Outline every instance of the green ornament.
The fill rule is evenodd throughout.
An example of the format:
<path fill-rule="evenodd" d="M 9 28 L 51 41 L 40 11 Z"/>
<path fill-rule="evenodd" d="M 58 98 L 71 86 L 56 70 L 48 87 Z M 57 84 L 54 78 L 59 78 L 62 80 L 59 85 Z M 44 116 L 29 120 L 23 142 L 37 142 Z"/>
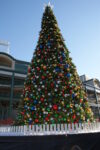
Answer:
<path fill-rule="evenodd" d="M 50 122 L 55 123 L 55 121 L 53 120 Z"/>
<path fill-rule="evenodd" d="M 50 112 L 50 108 L 47 108 L 47 111 Z"/>
<path fill-rule="evenodd" d="M 66 121 L 66 118 L 63 118 L 64 121 Z"/>
<path fill-rule="evenodd" d="M 31 97 L 34 99 L 35 99 L 35 96 Z"/>
<path fill-rule="evenodd" d="M 68 104 L 65 106 L 68 108 L 71 106 Z"/>
<path fill-rule="evenodd" d="M 58 116 L 58 114 L 53 115 L 57 118 Z"/>

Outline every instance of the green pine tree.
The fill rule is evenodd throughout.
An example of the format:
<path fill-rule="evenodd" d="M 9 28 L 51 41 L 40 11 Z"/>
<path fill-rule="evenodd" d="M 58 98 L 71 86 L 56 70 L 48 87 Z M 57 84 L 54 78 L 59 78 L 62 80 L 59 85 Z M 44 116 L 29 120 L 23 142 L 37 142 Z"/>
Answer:
<path fill-rule="evenodd" d="M 42 20 L 42 24 L 39 38 L 38 43 L 36 48 L 29 68 L 28 69 L 28 73 L 27 77 L 25 81 L 22 99 L 17 117 L 17 124 L 41 124 L 68 123 L 73 123 L 89 121 L 93 121 L 93 114 L 89 106 L 86 95 L 82 87 L 82 84 L 77 73 L 76 68 L 72 61 L 71 57 L 69 57 L 69 52 L 64 43 L 64 40 L 60 32 L 56 19 L 50 6 L 47 6 L 45 9 Z"/>

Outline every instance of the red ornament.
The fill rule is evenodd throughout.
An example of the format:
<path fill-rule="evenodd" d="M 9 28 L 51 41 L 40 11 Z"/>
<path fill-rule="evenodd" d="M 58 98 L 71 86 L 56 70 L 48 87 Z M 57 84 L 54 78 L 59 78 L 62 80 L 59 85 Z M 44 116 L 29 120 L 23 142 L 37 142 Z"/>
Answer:
<path fill-rule="evenodd" d="M 62 93 L 64 93 L 64 90 L 62 90 Z"/>
<path fill-rule="evenodd" d="M 53 105 L 53 109 L 56 110 L 58 109 L 58 107 L 55 103 L 55 105 Z"/>
<path fill-rule="evenodd" d="M 39 115 L 37 112 L 36 116 L 38 117 Z"/>
<path fill-rule="evenodd" d="M 46 70 L 48 68 L 45 66 L 43 66 L 43 69 Z"/>
<path fill-rule="evenodd" d="M 44 98 L 42 97 L 40 99 L 42 103 L 44 100 Z"/>
<path fill-rule="evenodd" d="M 53 88 L 54 87 L 54 83 L 51 83 L 51 87 Z"/>
<path fill-rule="evenodd" d="M 35 77 L 36 76 L 33 76 L 33 80 Z"/>
<path fill-rule="evenodd" d="M 38 123 L 40 121 L 37 119 L 35 119 L 35 123 Z"/>
<path fill-rule="evenodd" d="M 69 94 L 72 94 L 72 90 L 68 91 L 71 93 Z"/>
<path fill-rule="evenodd" d="M 32 116 L 34 114 L 33 110 L 32 112 Z"/>
<path fill-rule="evenodd" d="M 28 71 L 29 74 L 31 72 L 31 68 L 29 66 Z"/>
<path fill-rule="evenodd" d="M 48 93 L 46 89 L 45 92 L 46 95 Z"/>
<path fill-rule="evenodd" d="M 37 70 L 40 71 L 40 69 L 41 68 L 37 67 Z"/>
<path fill-rule="evenodd" d="M 65 87 L 68 89 L 69 89 L 69 86 Z"/>
<path fill-rule="evenodd" d="M 36 52 L 39 54 L 42 52 L 39 50 Z"/>
<path fill-rule="evenodd" d="M 49 118 L 47 117 L 44 119 L 47 121 L 49 121 Z"/>
<path fill-rule="evenodd" d="M 75 113 L 72 117 L 74 120 L 76 117 Z"/>
<path fill-rule="evenodd" d="M 48 114 L 48 117 L 50 117 L 50 114 Z"/>
<path fill-rule="evenodd" d="M 58 76 L 61 77 L 64 75 L 61 73 L 60 72 Z"/>
<path fill-rule="evenodd" d="M 45 78 L 45 76 L 42 76 L 43 81 Z"/>
<path fill-rule="evenodd" d="M 66 94 L 62 93 L 62 96 L 65 97 L 65 95 Z"/>
<path fill-rule="evenodd" d="M 62 64 L 58 64 L 59 68 L 61 65 Z"/>
<path fill-rule="evenodd" d="M 43 59 L 43 55 L 42 54 L 41 59 Z"/>
<path fill-rule="evenodd" d="M 78 120 L 76 120 L 75 119 L 74 124 L 78 123 Z"/>
<path fill-rule="evenodd" d="M 82 99 L 80 99 L 80 103 L 82 103 Z"/>
<path fill-rule="evenodd" d="M 22 115 L 24 115 L 24 112 L 21 112 Z"/>
<path fill-rule="evenodd" d="M 31 89 L 32 88 L 28 87 L 28 91 L 31 91 Z"/>

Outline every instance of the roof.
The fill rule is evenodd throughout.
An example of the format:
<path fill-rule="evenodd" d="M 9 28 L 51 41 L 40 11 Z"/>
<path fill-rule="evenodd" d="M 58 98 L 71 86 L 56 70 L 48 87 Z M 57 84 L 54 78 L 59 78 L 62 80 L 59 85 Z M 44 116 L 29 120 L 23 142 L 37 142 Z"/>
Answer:
<path fill-rule="evenodd" d="M 0 52 L 0 54 L 8 56 L 8 57 L 17 62 L 22 64 L 26 64 L 29 65 L 30 63 L 30 62 L 19 60 L 16 59 L 12 56 L 4 52 Z"/>

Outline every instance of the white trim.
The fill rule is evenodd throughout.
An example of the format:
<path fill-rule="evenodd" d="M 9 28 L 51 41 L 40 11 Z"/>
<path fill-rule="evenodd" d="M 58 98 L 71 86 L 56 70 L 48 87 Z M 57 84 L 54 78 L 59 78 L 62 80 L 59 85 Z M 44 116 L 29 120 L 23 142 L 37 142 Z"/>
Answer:
<path fill-rule="evenodd" d="M 12 76 L 12 72 L 6 71 L 1 71 L 0 69 L 0 74 L 5 75 L 7 75 Z"/>
<path fill-rule="evenodd" d="M 49 135 L 59 135 L 76 134 L 80 134 L 100 132 L 100 122 L 96 122 L 94 123 L 86 123 L 70 124 L 48 124 L 34 125 L 30 126 L 32 125 L 26 126 L 28 125 L 22 126 L 16 126 L 4 127 L 0 127 L 0 136 L 38 136 L 42 135 L 40 136 Z"/>
<path fill-rule="evenodd" d="M 27 78 L 25 77 L 28 75 L 21 74 L 19 73 L 15 73 L 14 76 L 21 77 Z"/>

